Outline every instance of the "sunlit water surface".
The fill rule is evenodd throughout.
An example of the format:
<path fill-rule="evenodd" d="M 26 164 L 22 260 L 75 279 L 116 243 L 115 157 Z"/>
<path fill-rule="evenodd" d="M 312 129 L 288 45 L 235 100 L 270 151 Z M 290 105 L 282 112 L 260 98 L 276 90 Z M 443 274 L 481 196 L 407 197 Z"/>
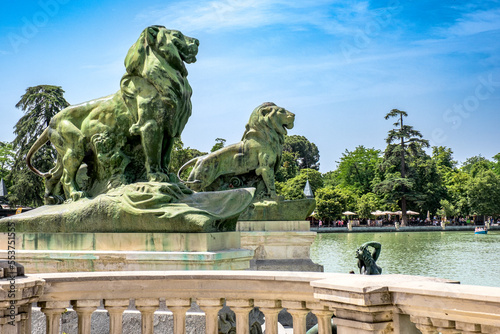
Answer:
<path fill-rule="evenodd" d="M 359 274 L 355 252 L 359 246 L 368 241 L 376 241 L 382 243 L 382 251 L 377 263 L 383 270 L 383 274 L 401 274 L 427 276 L 457 280 L 464 284 L 491 286 L 500 287 L 500 231 L 489 231 L 487 235 L 475 235 L 472 231 L 467 232 L 415 232 L 377 233 L 318 233 L 316 239 L 311 248 L 311 259 L 315 262 L 324 266 L 324 272 L 348 273 L 351 269 Z"/>

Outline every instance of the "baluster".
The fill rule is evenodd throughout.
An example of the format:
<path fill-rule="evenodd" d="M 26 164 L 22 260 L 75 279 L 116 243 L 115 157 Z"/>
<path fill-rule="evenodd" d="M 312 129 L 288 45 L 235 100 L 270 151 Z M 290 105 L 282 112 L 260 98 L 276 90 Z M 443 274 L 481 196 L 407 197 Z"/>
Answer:
<path fill-rule="evenodd" d="M 46 315 L 46 334 L 59 334 L 61 327 L 61 317 L 62 313 L 66 311 L 66 310 L 69 305 L 68 301 L 59 302 L 61 301 L 54 301 L 52 302 L 38 302 L 38 306 L 41 307 L 41 311 Z"/>
<path fill-rule="evenodd" d="M 321 334 L 332 334 L 332 321 L 333 311 L 326 309 L 324 310 L 313 310 L 313 312 L 316 316 L 318 320 L 318 333 Z"/>
<path fill-rule="evenodd" d="M 70 302 L 71 303 L 78 316 L 78 334 L 90 334 L 91 330 L 91 318 L 92 314 L 100 305 L 100 300 L 75 300 Z"/>
<path fill-rule="evenodd" d="M 292 316 L 293 320 L 293 334 L 306 334 L 306 317 L 309 312 L 309 310 L 305 308 L 305 302 L 287 301 L 283 301 L 282 304 Z"/>
<path fill-rule="evenodd" d="M 266 334 L 278 334 L 278 314 L 282 309 L 281 300 L 254 300 L 254 306 L 259 307 L 259 310 L 264 313 L 265 319 L 265 330 Z"/>
<path fill-rule="evenodd" d="M 31 303 L 28 304 L 20 307 L 19 308 L 19 313 L 21 316 L 21 320 L 19 324 L 18 325 L 20 329 L 19 328 L 19 333 L 26 334 L 31 334 L 32 308 Z"/>
<path fill-rule="evenodd" d="M 122 334 L 122 321 L 123 313 L 128 307 L 130 302 L 129 299 L 117 299 L 115 300 L 104 300 L 104 305 L 109 314 L 110 318 L 110 334 Z"/>
<path fill-rule="evenodd" d="M 229 306 L 236 316 L 236 333 L 241 334 L 249 334 L 249 313 L 253 308 L 253 299 L 237 299 L 235 300 L 226 300 L 226 305 Z"/>
<path fill-rule="evenodd" d="M 185 334 L 186 330 L 185 329 L 186 311 L 191 307 L 191 299 L 181 298 L 177 298 L 173 299 L 166 299 L 166 305 L 173 314 L 174 330 L 172 331 L 176 334 Z"/>
<path fill-rule="evenodd" d="M 204 299 L 197 299 L 197 303 L 204 312 L 205 313 L 206 327 L 206 334 L 218 334 L 218 314 L 219 310 L 223 307 L 223 299 L 208 299 L 202 298 Z"/>
<path fill-rule="evenodd" d="M 141 313 L 141 324 L 142 328 L 141 333 L 144 334 L 153 334 L 154 330 L 154 312 L 158 309 L 159 305 L 159 299 L 136 299 L 135 302 L 136 307 Z"/>

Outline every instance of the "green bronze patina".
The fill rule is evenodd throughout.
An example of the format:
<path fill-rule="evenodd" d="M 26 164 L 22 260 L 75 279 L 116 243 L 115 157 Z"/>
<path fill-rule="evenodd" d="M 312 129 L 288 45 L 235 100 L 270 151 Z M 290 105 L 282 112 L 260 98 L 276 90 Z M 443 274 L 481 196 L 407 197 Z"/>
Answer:
<path fill-rule="evenodd" d="M 380 275 L 382 272 L 382 268 L 377 265 L 376 262 L 380 255 L 381 251 L 381 244 L 375 241 L 371 241 L 365 243 L 357 249 L 356 253 L 356 257 L 358 260 L 358 267 L 360 271 L 360 274 L 369 275 Z M 373 252 L 369 252 L 371 251 L 367 248 L 369 247 L 373 248 Z"/>
<path fill-rule="evenodd" d="M 237 188 L 244 186 L 257 188 L 256 198 L 266 198 L 277 199 L 275 184 L 275 171 L 279 168 L 285 136 L 288 129 L 293 128 L 295 115 L 283 108 L 277 106 L 273 103 L 268 102 L 261 105 L 253 110 L 241 141 L 218 150 L 207 155 L 195 158 L 188 162 L 179 170 L 179 175 L 187 166 L 195 164 L 188 178 L 185 182 L 188 187 L 196 191 L 210 191 Z"/>
<path fill-rule="evenodd" d="M 66 108 L 56 115 L 30 151 L 27 157 L 28 164 L 33 171 L 46 179 L 46 203 L 51 204 L 57 202 L 57 189 L 61 186 L 67 199 L 76 200 L 86 197 L 94 197 L 122 185 L 140 181 L 164 182 L 171 181 L 167 173 L 174 138 L 179 137 L 191 113 L 191 88 L 187 80 L 187 71 L 184 64 L 195 62 L 199 43 L 196 39 L 185 36 L 180 32 L 159 26 L 151 26 L 144 30 L 137 41 L 130 49 L 125 59 L 126 74 L 122 77 L 119 91 L 113 95 Z M 48 173 L 42 173 L 31 166 L 31 156 L 48 141 L 54 145 L 58 153 L 57 165 Z M 77 172 L 84 163 L 88 166 L 88 185 L 77 184 Z M 182 193 L 191 193 L 187 188 L 183 187 Z"/>
<path fill-rule="evenodd" d="M 268 101 L 255 108 L 252 112 L 241 141 L 218 150 L 207 155 L 195 158 L 185 164 L 179 171 L 178 175 L 189 166 L 194 165 L 189 176 L 185 182 L 188 187 L 196 191 L 210 191 L 232 189 L 244 187 L 256 187 L 256 193 L 253 204 L 240 216 L 240 220 L 304 220 L 315 208 L 315 199 L 308 199 L 297 201 L 283 201 L 276 195 L 275 182 L 275 173 L 280 165 L 284 141 L 288 129 L 292 129 L 294 125 L 295 115 L 287 110 Z"/>
<path fill-rule="evenodd" d="M 234 231 L 238 215 L 247 208 L 253 199 L 254 189 L 238 189 L 214 193 L 195 193 L 178 180 L 176 176 L 167 174 L 174 138 L 180 136 L 191 114 L 191 88 L 187 80 L 188 73 L 184 63 L 195 63 L 199 44 L 198 40 L 161 26 L 151 26 L 144 30 L 125 58 L 126 73 L 121 79 L 119 91 L 113 95 L 66 108 L 56 115 L 27 155 L 28 166 L 37 174 L 45 178 L 45 200 L 48 205 L 1 221 L 16 223 L 17 232 L 203 232 Z M 31 159 L 34 153 L 50 140 L 59 154 L 55 167 L 43 174 L 31 165 Z M 0 224 L 0 230 L 6 231 L 6 224 Z"/>

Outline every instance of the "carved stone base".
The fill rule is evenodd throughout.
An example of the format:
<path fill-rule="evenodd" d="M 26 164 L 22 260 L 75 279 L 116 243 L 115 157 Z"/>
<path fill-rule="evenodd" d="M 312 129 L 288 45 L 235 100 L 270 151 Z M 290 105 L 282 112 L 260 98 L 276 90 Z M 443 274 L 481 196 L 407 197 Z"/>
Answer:
<path fill-rule="evenodd" d="M 309 232 L 309 221 L 238 221 L 237 228 L 241 233 L 241 244 L 243 248 L 250 249 L 255 252 L 254 258 L 251 262 L 251 270 L 285 271 L 304 271 L 323 272 L 323 266 L 314 263 L 310 258 L 310 246 L 314 241 L 316 236 L 316 232 Z"/>
<path fill-rule="evenodd" d="M 219 233 L 59 233 L 16 233 L 16 260 L 24 264 L 27 273 L 93 271 L 166 270 L 242 270 L 250 268 L 250 261 L 253 257 L 253 250 L 241 249 L 239 232 L 221 232 Z M 8 255 L 7 250 L 7 233 L 1 233 L 0 240 L 0 259 L 6 259 Z"/>

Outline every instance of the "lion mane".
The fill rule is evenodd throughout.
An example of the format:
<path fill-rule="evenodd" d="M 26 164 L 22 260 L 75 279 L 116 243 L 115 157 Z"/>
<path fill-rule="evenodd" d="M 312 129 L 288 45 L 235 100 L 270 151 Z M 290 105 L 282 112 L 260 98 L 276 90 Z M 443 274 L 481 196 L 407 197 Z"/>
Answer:
<path fill-rule="evenodd" d="M 276 198 L 275 179 L 275 171 L 279 168 L 285 136 L 288 129 L 293 128 L 295 115 L 285 109 L 267 101 L 254 109 L 245 127 L 245 131 L 240 142 L 222 148 L 207 155 L 195 158 L 187 162 L 179 171 L 178 176 L 189 166 L 195 164 L 185 182 L 190 188 L 196 191 L 215 190 L 221 190 L 228 186 L 256 186 L 254 175 L 265 184 L 265 197 Z M 234 183 L 235 178 L 239 181 Z M 245 180 L 252 180 L 246 183 Z"/>

